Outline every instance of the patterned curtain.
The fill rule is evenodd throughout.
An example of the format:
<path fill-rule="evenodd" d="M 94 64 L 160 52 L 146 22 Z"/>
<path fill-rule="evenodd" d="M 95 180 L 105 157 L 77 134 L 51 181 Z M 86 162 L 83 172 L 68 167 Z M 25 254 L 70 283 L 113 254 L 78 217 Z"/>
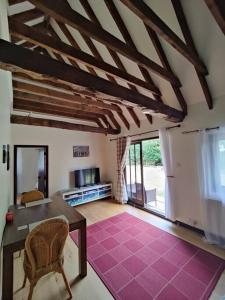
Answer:
<path fill-rule="evenodd" d="M 124 171 L 126 163 L 127 156 L 129 152 L 129 149 L 131 141 L 130 137 L 122 137 L 117 139 L 117 183 L 116 196 L 116 200 L 122 204 L 127 202 L 128 198 L 125 184 Z"/>

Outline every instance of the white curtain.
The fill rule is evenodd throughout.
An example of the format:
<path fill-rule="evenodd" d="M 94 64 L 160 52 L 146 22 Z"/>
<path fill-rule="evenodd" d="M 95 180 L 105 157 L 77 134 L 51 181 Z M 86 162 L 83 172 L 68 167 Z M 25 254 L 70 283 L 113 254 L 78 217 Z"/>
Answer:
<path fill-rule="evenodd" d="M 130 144 L 131 140 L 130 137 L 123 137 L 117 139 L 117 181 L 116 196 L 116 200 L 122 204 L 127 202 L 128 198 L 127 192 L 125 184 L 124 171 L 126 163 L 126 161 L 129 151 Z"/>
<path fill-rule="evenodd" d="M 173 221 L 175 221 L 175 187 L 174 166 L 174 161 L 172 153 L 172 139 L 170 131 L 169 132 L 166 128 L 162 128 L 160 129 L 159 130 L 159 134 L 161 150 L 162 159 L 165 175 L 165 217 Z"/>
<path fill-rule="evenodd" d="M 202 190 L 202 208 L 203 224 L 206 238 L 210 243 L 214 243 L 225 247 L 225 127 L 221 127 L 220 129 L 216 130 L 205 131 L 201 132 L 201 158 Z"/>

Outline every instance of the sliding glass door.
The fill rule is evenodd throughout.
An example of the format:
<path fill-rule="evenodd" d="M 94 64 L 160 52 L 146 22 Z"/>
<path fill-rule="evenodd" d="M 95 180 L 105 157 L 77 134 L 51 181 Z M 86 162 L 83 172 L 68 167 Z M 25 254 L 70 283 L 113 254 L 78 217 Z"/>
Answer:
<path fill-rule="evenodd" d="M 162 163 L 160 148 L 160 142 L 158 136 L 157 138 L 142 140 L 131 144 L 129 152 L 129 156 L 127 160 L 126 169 L 126 181 L 127 185 L 128 197 L 131 202 L 147 209 L 151 211 L 154 211 L 162 215 L 166 214 L 165 213 L 165 203 L 164 194 L 165 178 L 164 169 Z"/>
<path fill-rule="evenodd" d="M 141 142 L 135 142 L 137 143 L 132 143 L 129 150 L 129 156 L 127 160 L 126 171 L 126 180 L 128 196 L 129 200 L 143 207 L 144 207 L 143 187 L 143 183 L 142 162 L 142 146 Z"/>

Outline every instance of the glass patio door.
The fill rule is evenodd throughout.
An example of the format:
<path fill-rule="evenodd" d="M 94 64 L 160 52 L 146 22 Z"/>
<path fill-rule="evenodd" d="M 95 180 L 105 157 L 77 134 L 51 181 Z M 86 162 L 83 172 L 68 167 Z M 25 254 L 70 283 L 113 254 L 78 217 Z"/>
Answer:
<path fill-rule="evenodd" d="M 128 197 L 129 201 L 134 203 L 148 210 L 159 214 L 163 216 L 165 215 L 165 193 L 164 189 L 165 185 L 165 176 L 164 169 L 162 164 L 162 160 L 160 148 L 160 141 L 158 137 L 154 137 L 156 138 L 147 139 L 134 142 L 130 145 L 129 154 L 126 165 L 126 174 L 125 174 Z"/>
<path fill-rule="evenodd" d="M 134 203 L 144 207 L 144 203 L 143 184 L 142 161 L 142 146 L 141 142 L 135 142 L 130 145 L 129 154 L 127 161 L 126 168 L 126 177 L 125 175 L 128 195 L 128 199 Z"/>

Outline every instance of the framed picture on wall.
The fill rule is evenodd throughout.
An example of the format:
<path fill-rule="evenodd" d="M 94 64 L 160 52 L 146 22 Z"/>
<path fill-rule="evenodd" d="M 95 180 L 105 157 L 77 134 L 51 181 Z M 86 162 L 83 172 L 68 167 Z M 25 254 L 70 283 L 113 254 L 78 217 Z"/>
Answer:
<path fill-rule="evenodd" d="M 89 150 L 89 146 L 73 146 L 73 157 L 88 157 L 90 153 Z"/>

